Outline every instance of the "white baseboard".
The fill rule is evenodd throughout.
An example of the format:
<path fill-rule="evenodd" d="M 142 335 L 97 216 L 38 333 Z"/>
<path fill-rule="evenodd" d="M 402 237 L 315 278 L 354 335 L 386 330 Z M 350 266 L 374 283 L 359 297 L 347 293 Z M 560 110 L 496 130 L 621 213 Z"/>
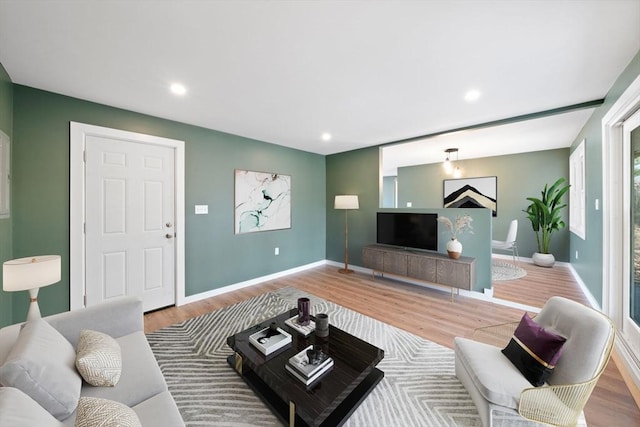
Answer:
<path fill-rule="evenodd" d="M 581 278 L 572 265 L 568 263 L 568 266 L 571 272 L 573 277 L 579 285 L 583 293 L 589 302 L 592 308 L 602 312 L 602 308 Z"/>
<path fill-rule="evenodd" d="M 320 261 L 293 268 L 288 270 L 281 271 L 273 274 L 256 278 L 204 292 L 182 298 L 175 306 L 179 306 L 203 300 L 212 297 L 233 291 L 252 286 L 263 282 L 272 280 L 320 266 L 325 265 L 330 262 L 324 260 Z"/>
<path fill-rule="evenodd" d="M 640 407 L 640 361 L 636 358 L 623 339 L 616 339 L 615 344 L 615 349 L 614 358 L 618 364 L 618 368 L 625 382 L 631 391 L 634 399 Z"/>
<path fill-rule="evenodd" d="M 358 272 L 371 274 L 371 269 L 349 264 L 348 267 L 350 269 Z M 325 260 L 325 264 L 328 265 L 334 266 L 340 268 L 344 268 L 344 262 L 338 262 L 329 260 Z"/>

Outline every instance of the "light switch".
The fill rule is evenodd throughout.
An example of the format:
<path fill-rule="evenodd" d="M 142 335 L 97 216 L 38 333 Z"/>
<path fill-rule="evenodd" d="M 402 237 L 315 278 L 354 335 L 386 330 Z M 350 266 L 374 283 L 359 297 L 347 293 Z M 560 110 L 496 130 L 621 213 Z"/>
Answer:
<path fill-rule="evenodd" d="M 195 213 L 196 215 L 201 214 L 208 214 L 208 205 L 195 205 Z"/>
<path fill-rule="evenodd" d="M 412 207 L 412 202 L 407 202 L 406 205 L 406 207 Z"/>
<path fill-rule="evenodd" d="M 595 199 L 595 209 L 596 211 L 599 210 L 599 199 Z"/>

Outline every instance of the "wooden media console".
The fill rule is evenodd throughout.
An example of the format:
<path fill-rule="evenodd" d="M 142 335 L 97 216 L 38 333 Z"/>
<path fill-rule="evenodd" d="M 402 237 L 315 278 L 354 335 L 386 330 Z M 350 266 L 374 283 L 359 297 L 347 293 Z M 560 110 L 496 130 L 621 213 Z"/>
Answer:
<path fill-rule="evenodd" d="M 452 259 L 443 254 L 432 252 L 380 245 L 368 245 L 363 248 L 363 260 L 364 266 L 373 270 L 373 277 L 377 271 L 382 277 L 386 273 L 410 278 L 450 287 L 452 301 L 455 290 L 463 289 L 471 291 L 476 281 L 475 257 L 461 257 L 457 259 Z"/>

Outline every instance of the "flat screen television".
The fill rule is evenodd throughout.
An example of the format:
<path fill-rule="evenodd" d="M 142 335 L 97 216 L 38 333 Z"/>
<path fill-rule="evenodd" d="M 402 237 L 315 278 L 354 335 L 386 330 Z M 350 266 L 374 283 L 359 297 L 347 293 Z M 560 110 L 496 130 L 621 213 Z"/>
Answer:
<path fill-rule="evenodd" d="M 402 247 L 437 251 L 438 247 L 438 235 L 437 214 L 425 213 L 377 212 L 377 243 Z"/>

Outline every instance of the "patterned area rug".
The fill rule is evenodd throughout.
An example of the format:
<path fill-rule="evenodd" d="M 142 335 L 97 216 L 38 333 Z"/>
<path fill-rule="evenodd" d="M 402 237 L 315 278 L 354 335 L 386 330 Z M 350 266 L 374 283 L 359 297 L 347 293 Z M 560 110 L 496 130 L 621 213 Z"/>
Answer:
<path fill-rule="evenodd" d="M 187 426 L 281 426 L 280 422 L 226 362 L 226 357 L 232 352 L 226 344 L 226 337 L 294 307 L 299 296 L 311 297 L 312 313 L 327 312 L 331 323 L 383 349 L 386 355 L 378 366 L 385 374 L 384 378 L 346 422 L 345 426 L 408 426 L 481 426 L 477 411 L 470 397 L 454 373 L 454 351 L 374 319 L 292 288 L 286 288 L 251 299 L 151 333 L 147 337 Z"/>
<path fill-rule="evenodd" d="M 492 260 L 492 281 L 505 281 L 518 279 L 526 276 L 527 274 L 525 270 L 517 266 L 510 262 L 504 261 Z"/>

